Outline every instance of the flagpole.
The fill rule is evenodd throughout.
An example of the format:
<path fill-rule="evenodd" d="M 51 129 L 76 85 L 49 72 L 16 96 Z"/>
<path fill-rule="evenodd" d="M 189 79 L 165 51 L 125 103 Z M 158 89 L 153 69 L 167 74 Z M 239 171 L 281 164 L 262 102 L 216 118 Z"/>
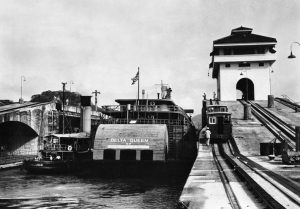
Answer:
<path fill-rule="evenodd" d="M 138 68 L 138 100 L 137 104 L 138 112 L 137 118 L 139 119 L 139 90 L 140 84 L 140 80 L 139 67 Z"/>

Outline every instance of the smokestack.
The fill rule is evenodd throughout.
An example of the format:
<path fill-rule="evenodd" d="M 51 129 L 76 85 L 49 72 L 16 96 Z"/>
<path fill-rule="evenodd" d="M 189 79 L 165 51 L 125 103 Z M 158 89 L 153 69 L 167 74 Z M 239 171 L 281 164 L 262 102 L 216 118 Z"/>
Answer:
<path fill-rule="evenodd" d="M 81 131 L 86 133 L 89 134 L 91 133 L 91 114 L 92 110 L 91 105 L 91 96 L 81 96 Z"/>

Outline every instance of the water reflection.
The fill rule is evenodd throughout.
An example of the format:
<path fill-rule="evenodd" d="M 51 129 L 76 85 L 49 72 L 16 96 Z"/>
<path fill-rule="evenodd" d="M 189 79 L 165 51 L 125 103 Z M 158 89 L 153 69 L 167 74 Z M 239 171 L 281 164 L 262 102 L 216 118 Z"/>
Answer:
<path fill-rule="evenodd" d="M 74 176 L 69 176 L 31 175 L 22 170 L 15 169 L 15 170 L 0 171 L 0 208 L 8 207 L 13 208 L 103 208 L 122 208 L 131 209 L 136 208 L 140 209 L 145 208 L 175 208 L 178 199 L 186 179 L 166 179 L 162 180 L 154 179 L 126 179 L 90 178 L 82 178 Z"/>

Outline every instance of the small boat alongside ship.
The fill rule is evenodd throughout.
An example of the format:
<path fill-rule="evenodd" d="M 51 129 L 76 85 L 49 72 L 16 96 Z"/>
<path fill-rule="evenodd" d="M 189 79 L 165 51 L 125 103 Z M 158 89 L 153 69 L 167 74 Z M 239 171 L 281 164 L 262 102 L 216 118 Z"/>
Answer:
<path fill-rule="evenodd" d="M 92 158 L 91 144 L 91 140 L 89 136 L 85 133 L 73 133 L 71 134 L 52 134 L 48 136 L 44 137 L 42 148 L 39 151 L 38 156 L 34 159 L 24 161 L 23 166 L 26 170 L 32 173 L 41 173 L 39 174 L 47 173 L 51 173 L 55 174 L 60 173 L 67 173 L 75 170 L 80 167 L 80 165 Z"/>

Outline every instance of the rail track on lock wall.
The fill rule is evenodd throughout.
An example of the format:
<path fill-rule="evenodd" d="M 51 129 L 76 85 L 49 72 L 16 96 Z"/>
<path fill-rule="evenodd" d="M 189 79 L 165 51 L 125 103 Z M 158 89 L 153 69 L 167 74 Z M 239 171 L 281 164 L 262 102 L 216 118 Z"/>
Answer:
<path fill-rule="evenodd" d="M 295 110 L 296 111 L 300 111 L 300 105 L 287 99 L 276 97 L 274 100 L 290 108 Z"/>
<path fill-rule="evenodd" d="M 254 102 L 250 101 L 241 101 L 242 105 L 243 104 L 247 103 L 251 105 L 252 113 L 275 137 L 282 142 L 286 142 L 291 150 L 295 148 L 295 128 L 292 126 L 288 124 L 281 119 L 276 116 L 272 113 L 267 110 L 260 105 Z"/>
<path fill-rule="evenodd" d="M 224 157 L 231 165 L 241 178 L 244 179 L 248 186 L 255 195 L 266 205 L 262 208 L 280 208 L 300 208 L 300 186 L 299 184 L 273 172 L 265 168 L 239 153 L 236 145 L 232 138 L 230 143 L 219 145 L 219 151 L 220 155 Z"/>
<path fill-rule="evenodd" d="M 219 149 L 216 144 L 212 146 L 212 151 L 214 160 L 219 173 L 220 178 L 222 183 L 224 187 L 225 192 L 227 196 L 231 206 L 234 209 L 238 209 L 242 208 L 238 202 L 237 198 L 230 184 L 229 178 L 227 176 L 224 170 L 224 164 L 225 158 L 220 155 L 219 150 Z M 223 163 L 220 162 L 223 161 Z M 228 172 L 228 169 L 227 170 Z"/>

